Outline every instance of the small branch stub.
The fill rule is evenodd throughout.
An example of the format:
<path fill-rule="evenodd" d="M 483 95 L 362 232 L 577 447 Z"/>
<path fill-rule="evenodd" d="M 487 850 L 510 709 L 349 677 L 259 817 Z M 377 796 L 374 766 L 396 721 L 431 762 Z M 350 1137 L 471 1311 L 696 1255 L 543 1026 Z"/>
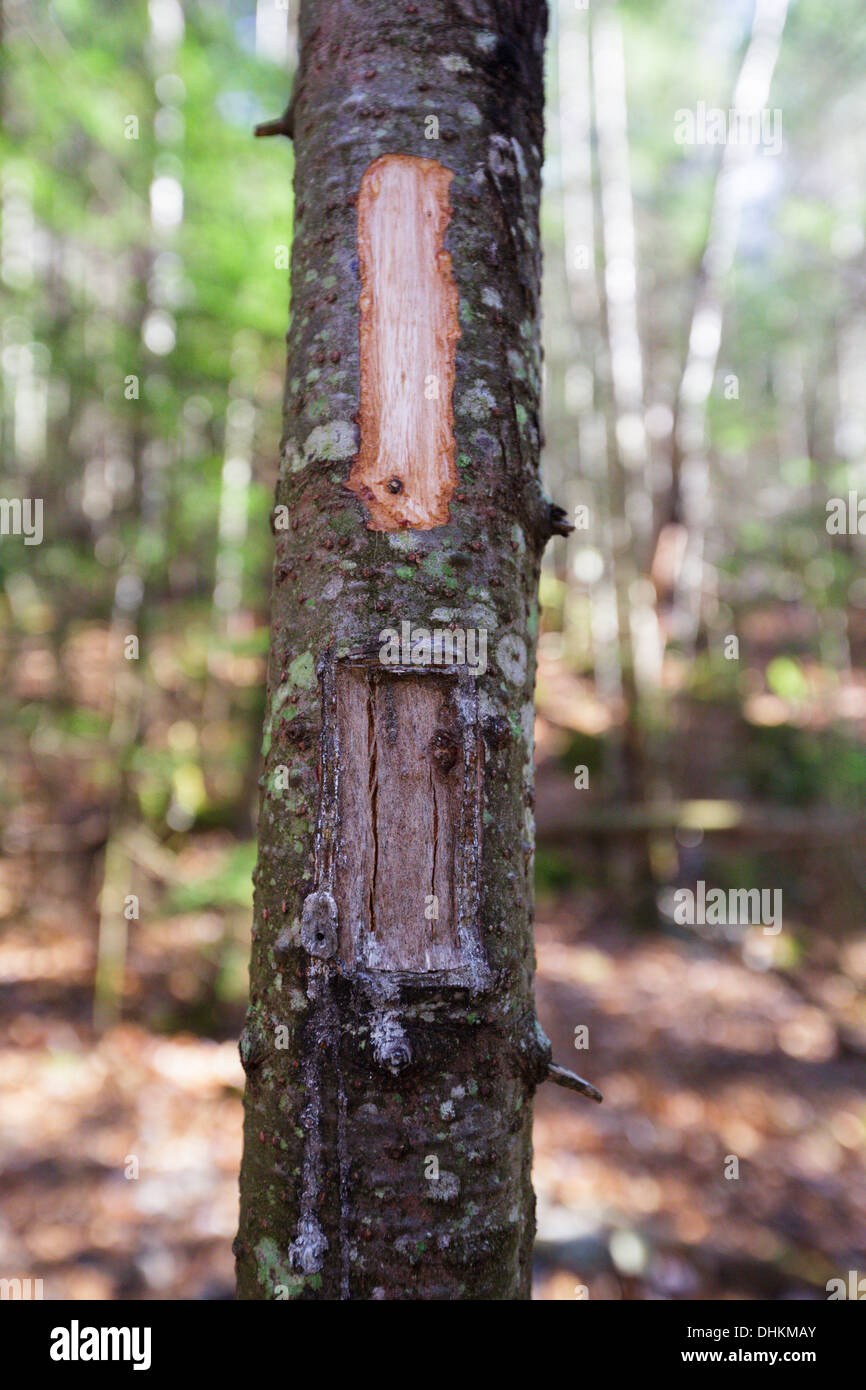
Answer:
<path fill-rule="evenodd" d="M 575 527 L 569 519 L 568 514 L 565 509 L 551 502 L 549 505 L 547 522 L 548 538 L 557 535 L 567 537 L 574 531 Z"/>
<path fill-rule="evenodd" d="M 602 1093 L 590 1083 L 577 1075 L 558 1065 L 549 1063 L 546 1079 L 567 1089 L 574 1091 L 600 1103 L 603 1099 Z"/>
<path fill-rule="evenodd" d="M 293 140 L 294 134 L 294 122 L 293 101 L 279 117 L 257 124 L 254 129 L 254 135 L 258 138 L 282 135 Z"/>

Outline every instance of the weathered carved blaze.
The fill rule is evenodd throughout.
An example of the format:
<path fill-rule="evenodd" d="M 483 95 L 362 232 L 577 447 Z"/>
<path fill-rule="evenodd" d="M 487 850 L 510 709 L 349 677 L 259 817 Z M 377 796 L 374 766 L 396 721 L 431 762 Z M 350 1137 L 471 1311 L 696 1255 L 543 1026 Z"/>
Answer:
<path fill-rule="evenodd" d="M 465 983 L 480 971 L 476 919 L 480 828 L 479 733 L 471 678 L 443 674 L 387 673 L 364 664 L 339 664 L 336 672 L 337 838 L 334 889 L 341 927 L 341 954 L 346 966 L 396 972 L 458 972 Z"/>

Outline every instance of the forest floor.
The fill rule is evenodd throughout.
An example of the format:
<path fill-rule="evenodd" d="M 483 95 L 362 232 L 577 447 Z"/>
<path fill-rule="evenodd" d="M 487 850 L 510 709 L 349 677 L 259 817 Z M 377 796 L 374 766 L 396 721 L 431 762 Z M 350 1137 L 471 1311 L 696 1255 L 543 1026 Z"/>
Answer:
<path fill-rule="evenodd" d="M 768 954 L 758 926 L 745 940 L 709 940 L 670 924 L 638 931 L 617 889 L 634 842 L 572 833 L 576 803 L 570 768 L 584 758 L 572 741 L 611 726 L 578 685 L 542 668 L 540 686 L 547 714 L 538 722 L 538 1011 L 559 1063 L 586 1076 L 605 1093 L 601 1106 L 548 1084 L 536 1096 L 535 1179 L 538 1202 L 536 1299 L 825 1298 L 827 1281 L 866 1271 L 866 1105 L 862 1082 L 866 1040 L 866 944 L 862 924 L 863 869 L 857 844 L 697 837 L 677 846 L 680 878 L 786 885 L 786 929 Z M 3 1200 L 0 1212 L 0 1275 L 42 1278 L 46 1298 L 232 1298 L 243 1080 L 236 1045 L 244 1013 L 253 845 L 225 828 L 197 829 L 165 843 L 143 825 L 124 842 L 142 904 L 141 921 L 131 921 L 121 1012 L 99 1035 L 92 1026 L 99 892 L 103 882 L 104 803 L 61 776 L 47 786 L 22 740 L 6 747 L 10 786 L 0 878 L 0 1119 Z M 787 795 L 787 785 L 759 781 L 826 767 L 825 745 L 791 743 L 785 725 L 766 730 L 773 742 L 745 749 L 743 727 L 707 704 L 688 712 L 689 778 L 680 777 L 680 795 L 755 798 L 748 787 L 724 783 L 731 766 L 757 768 L 757 790 Z"/>
<path fill-rule="evenodd" d="M 749 969 L 738 952 L 706 942 L 627 932 L 585 893 L 543 900 L 537 930 L 539 1012 L 558 1061 L 591 1078 L 605 1093 L 602 1106 L 546 1084 L 536 1104 L 535 1179 L 539 1208 L 536 1298 L 602 1298 L 824 1298 L 826 1281 L 863 1267 L 866 1218 L 862 1061 L 841 1049 L 832 993 L 825 1009 L 775 973 Z M 226 923 L 213 912 L 182 913 L 132 937 L 124 1020 L 96 1037 L 90 1025 L 95 931 L 56 864 L 53 881 L 44 875 L 28 922 L 7 928 L 0 939 L 0 1131 L 5 1149 L 0 1264 L 5 1275 L 43 1277 L 46 1298 L 231 1298 L 243 1079 L 235 1044 L 243 1004 L 218 1005 L 218 1023 L 206 1037 L 194 1008 L 185 1027 L 160 1019 L 159 1000 L 196 998 L 196 984 L 226 951 Z M 575 1051 L 575 1029 L 587 1027 L 589 1048 Z"/>
<path fill-rule="evenodd" d="M 634 936 L 611 922 L 576 930 L 574 913 L 563 902 L 541 917 L 537 934 L 539 1015 L 554 1044 L 554 1058 L 593 1081 L 605 1095 L 600 1106 L 547 1084 L 536 1103 L 535 1182 L 539 1200 L 536 1298 L 595 1298 L 825 1298 L 827 1281 L 863 1267 L 866 1230 L 863 1061 L 840 1048 L 836 1013 L 808 1001 L 787 980 L 748 968 L 738 954 L 699 942 Z M 588 1026 L 590 1049 L 574 1051 L 575 1028 Z"/>

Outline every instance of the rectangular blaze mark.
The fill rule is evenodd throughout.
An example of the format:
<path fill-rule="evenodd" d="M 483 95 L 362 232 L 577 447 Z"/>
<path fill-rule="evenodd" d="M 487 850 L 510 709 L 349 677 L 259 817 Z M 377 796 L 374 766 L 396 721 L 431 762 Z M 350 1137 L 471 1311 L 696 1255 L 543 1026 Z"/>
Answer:
<path fill-rule="evenodd" d="M 360 449 L 347 486 L 366 502 L 370 530 L 431 529 L 448 521 L 450 500 L 457 482 L 453 428 L 454 346 L 459 336 L 457 291 L 443 238 L 450 219 L 449 185 L 454 174 L 436 161 L 407 155 L 384 155 L 372 162 L 363 175 L 357 202 L 360 293 Z"/>
<path fill-rule="evenodd" d="M 334 887 L 340 926 L 340 955 L 346 964 L 380 970 L 415 972 L 448 971 L 467 967 L 467 932 L 476 926 L 464 920 L 473 898 L 465 884 L 477 861 L 479 789 L 476 729 L 467 734 L 459 715 L 456 682 L 440 675 L 383 676 L 367 667 L 338 665 L 335 691 L 339 760 L 337 796 L 338 826 Z"/>

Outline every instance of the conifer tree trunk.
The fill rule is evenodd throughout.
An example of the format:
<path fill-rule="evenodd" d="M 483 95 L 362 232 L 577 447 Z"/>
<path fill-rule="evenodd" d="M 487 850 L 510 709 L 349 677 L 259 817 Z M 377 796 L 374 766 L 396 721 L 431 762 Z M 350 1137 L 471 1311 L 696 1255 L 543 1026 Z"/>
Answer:
<path fill-rule="evenodd" d="M 539 209 L 545 4 L 533 0 L 302 0 L 299 66 L 292 107 L 260 133 L 290 133 L 295 143 L 295 218 L 284 440 L 274 516 L 276 555 L 249 1011 L 240 1049 L 248 1077 L 237 1278 L 242 1298 L 399 1299 L 523 1299 L 529 1296 L 534 1203 L 530 1180 L 532 1096 L 549 1069 L 549 1047 L 535 1020 L 533 997 L 533 696 L 539 559 L 546 539 L 567 526 L 539 489 Z"/>

